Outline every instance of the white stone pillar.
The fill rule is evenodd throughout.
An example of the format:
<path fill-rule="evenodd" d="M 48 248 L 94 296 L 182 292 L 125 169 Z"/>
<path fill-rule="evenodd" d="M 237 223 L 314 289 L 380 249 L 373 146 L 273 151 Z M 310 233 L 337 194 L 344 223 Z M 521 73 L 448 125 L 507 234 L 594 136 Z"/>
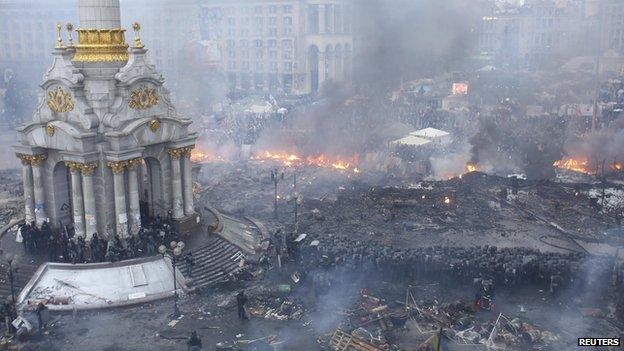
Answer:
<path fill-rule="evenodd" d="M 125 239 L 128 235 L 128 219 L 126 207 L 125 186 L 124 172 L 126 165 L 126 161 L 119 162 L 108 162 L 108 165 L 111 169 L 113 173 L 114 199 L 115 214 L 116 216 L 116 231 L 120 238 Z"/>
<path fill-rule="evenodd" d="M 319 22 L 319 34 L 325 34 L 326 30 L 326 5 L 322 4 L 318 4 Z"/>
<path fill-rule="evenodd" d="M 116 29 L 121 28 L 120 17 L 120 4 L 119 0 L 79 0 L 79 13 L 80 27 L 86 29 Z"/>
<path fill-rule="evenodd" d="M 138 233 L 141 226 L 140 205 L 139 191 L 138 176 L 138 168 L 142 162 L 142 158 L 137 158 L 129 161 L 128 164 L 128 185 L 129 203 L 129 207 L 130 234 L 135 235 Z"/>
<path fill-rule="evenodd" d="M 318 56 L 318 87 L 319 91 L 321 90 L 326 79 L 326 52 L 322 51 L 319 51 Z"/>
<path fill-rule="evenodd" d="M 25 206 L 25 219 L 26 223 L 30 223 L 35 220 L 35 208 L 34 191 L 33 176 L 30 156 L 18 154 L 18 158 L 20 158 L 22 165 L 23 190 L 24 194 Z"/>
<path fill-rule="evenodd" d="M 74 162 L 65 162 L 70 171 L 71 177 L 72 205 L 73 218 L 75 234 L 78 237 L 85 237 L 85 229 L 83 196 L 82 181 L 80 170 L 80 165 Z"/>
<path fill-rule="evenodd" d="M 95 190 L 93 180 L 94 169 L 97 168 L 97 163 L 92 163 L 90 164 L 85 164 L 81 165 L 83 194 L 84 200 L 84 213 L 86 237 L 89 242 L 96 231 L 97 233 L 97 217 L 95 195 Z"/>
<path fill-rule="evenodd" d="M 34 195 L 35 205 L 35 217 L 37 225 L 41 225 L 45 221 L 47 220 L 47 212 L 45 206 L 45 197 L 43 175 L 43 170 L 42 165 L 43 161 L 47 158 L 47 154 L 41 154 L 39 155 L 31 156 L 31 162 L 33 174 Z"/>
<path fill-rule="evenodd" d="M 191 151 L 193 147 L 187 147 L 184 154 L 182 158 L 183 189 L 184 201 L 184 212 L 187 217 L 195 213 L 194 207 L 192 176 L 192 168 L 190 156 L 191 156 Z"/>
<path fill-rule="evenodd" d="M 183 148 L 179 148 L 177 149 L 173 149 L 167 150 L 171 158 L 171 170 L 172 192 L 172 214 L 174 219 L 179 219 L 184 216 L 183 205 L 182 183 L 181 176 L 181 172 L 180 159 L 183 153 Z"/>

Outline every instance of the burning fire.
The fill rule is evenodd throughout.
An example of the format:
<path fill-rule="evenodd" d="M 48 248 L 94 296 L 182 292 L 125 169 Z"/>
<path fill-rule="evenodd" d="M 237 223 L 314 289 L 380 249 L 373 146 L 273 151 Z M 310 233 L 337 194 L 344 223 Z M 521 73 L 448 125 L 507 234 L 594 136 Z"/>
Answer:
<path fill-rule="evenodd" d="M 590 172 L 589 161 L 586 159 L 565 158 L 557 161 L 553 164 L 554 167 L 571 170 L 577 172 L 589 174 Z"/>
<path fill-rule="evenodd" d="M 332 159 L 322 154 L 317 156 L 308 156 L 306 157 L 288 153 L 264 151 L 264 152 L 252 157 L 250 159 L 262 162 L 267 161 L 273 161 L 281 163 L 286 167 L 299 166 L 315 166 L 323 168 L 330 168 L 343 171 L 350 171 L 354 173 L 360 173 L 360 171 L 357 167 L 358 157 L 355 155 L 349 158 L 334 158 Z"/>
<path fill-rule="evenodd" d="M 554 162 L 553 166 L 559 168 L 566 169 L 574 171 L 581 173 L 590 174 L 600 172 L 599 165 L 591 162 L 586 158 L 572 158 L 568 157 L 561 160 Z M 604 164 L 605 170 L 608 168 L 614 171 L 621 171 L 624 166 L 620 163 L 614 162 L 609 164 L 606 163 Z"/>
<path fill-rule="evenodd" d="M 190 158 L 193 163 L 204 163 L 213 161 L 217 160 L 220 161 L 224 161 L 224 160 L 220 155 L 216 155 L 211 153 L 207 151 L 203 151 L 198 149 L 192 149 Z"/>
<path fill-rule="evenodd" d="M 474 172 L 477 171 L 477 165 L 474 163 L 467 163 L 466 166 L 466 173 Z"/>

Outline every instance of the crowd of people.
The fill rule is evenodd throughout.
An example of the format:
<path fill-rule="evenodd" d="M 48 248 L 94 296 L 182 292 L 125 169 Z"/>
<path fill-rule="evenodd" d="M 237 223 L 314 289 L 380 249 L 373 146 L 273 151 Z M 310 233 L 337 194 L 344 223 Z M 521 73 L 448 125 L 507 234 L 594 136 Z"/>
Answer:
<path fill-rule="evenodd" d="M 412 248 L 400 248 L 366 242 L 354 241 L 342 236 L 323 236 L 307 235 L 305 242 L 296 242 L 294 234 L 287 234 L 285 238 L 279 230 L 273 236 L 271 243 L 275 253 L 281 255 L 280 260 L 284 262 L 288 260 L 296 262 L 301 272 L 320 272 L 328 272 L 336 270 L 348 273 L 364 270 L 369 274 L 378 272 L 380 276 L 402 280 L 418 278 L 431 278 L 472 284 L 476 280 L 490 280 L 498 286 L 514 287 L 518 285 L 535 284 L 543 286 L 553 294 L 558 294 L 565 288 L 573 285 L 577 287 L 589 286 L 597 281 L 610 282 L 613 263 L 607 259 L 591 258 L 580 252 L 559 253 L 539 251 L 527 248 L 500 248 L 495 246 L 451 247 L 440 246 Z"/>
<path fill-rule="evenodd" d="M 178 232 L 174 230 L 172 221 L 170 217 L 163 219 L 159 216 L 157 217 L 143 224 L 136 235 L 130 236 L 124 240 L 118 235 L 111 236 L 94 233 L 88 242 L 81 236 L 75 236 L 69 230 L 53 231 L 48 222 L 44 222 L 38 227 L 35 222 L 21 224 L 18 229 L 17 241 L 22 243 L 25 253 L 33 255 L 46 255 L 49 262 L 80 263 L 110 262 L 147 256 L 152 256 L 158 254 L 158 246 L 167 245 L 172 241 L 179 241 L 180 237 Z"/>

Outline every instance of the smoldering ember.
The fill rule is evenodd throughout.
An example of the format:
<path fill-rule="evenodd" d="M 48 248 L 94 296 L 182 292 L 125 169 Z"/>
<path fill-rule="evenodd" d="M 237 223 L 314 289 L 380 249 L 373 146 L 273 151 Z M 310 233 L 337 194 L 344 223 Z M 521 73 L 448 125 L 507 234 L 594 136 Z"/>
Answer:
<path fill-rule="evenodd" d="M 0 350 L 219 350 L 444 351 L 463 350 L 582 350 L 598 341 L 607 350 L 620 350 L 624 327 L 624 29 L 623 0 L 177 0 L 0 0 L 2 47 L 0 54 L 0 139 L 6 148 L 0 160 Z"/>

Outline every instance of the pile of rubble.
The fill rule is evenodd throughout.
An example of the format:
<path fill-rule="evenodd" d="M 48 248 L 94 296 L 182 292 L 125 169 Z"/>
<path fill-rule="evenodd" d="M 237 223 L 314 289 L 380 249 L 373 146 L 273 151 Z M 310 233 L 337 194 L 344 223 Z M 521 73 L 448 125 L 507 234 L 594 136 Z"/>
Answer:
<path fill-rule="evenodd" d="M 382 299 L 363 293 L 354 307 L 346 312 L 346 319 L 334 332 L 318 340 L 327 349 L 335 351 L 344 351 L 348 350 L 365 351 L 412 350 L 414 346 L 423 351 L 436 350 L 438 344 L 444 343 L 458 347 L 471 345 L 478 350 L 536 350 L 543 349 L 557 343 L 559 337 L 552 332 L 541 330 L 532 324 L 517 318 L 511 320 L 501 314 L 494 320 L 478 317 L 473 306 L 461 300 L 451 303 L 441 303 L 435 300 L 418 305 L 408 291 L 409 298 L 406 303 L 398 302 L 391 304 Z M 457 349 L 451 346 L 442 350 Z"/>
<path fill-rule="evenodd" d="M 300 320 L 305 312 L 300 301 L 292 297 L 253 297 L 249 303 L 248 312 L 253 316 L 270 320 L 277 320 L 281 321 L 286 320 Z"/>

